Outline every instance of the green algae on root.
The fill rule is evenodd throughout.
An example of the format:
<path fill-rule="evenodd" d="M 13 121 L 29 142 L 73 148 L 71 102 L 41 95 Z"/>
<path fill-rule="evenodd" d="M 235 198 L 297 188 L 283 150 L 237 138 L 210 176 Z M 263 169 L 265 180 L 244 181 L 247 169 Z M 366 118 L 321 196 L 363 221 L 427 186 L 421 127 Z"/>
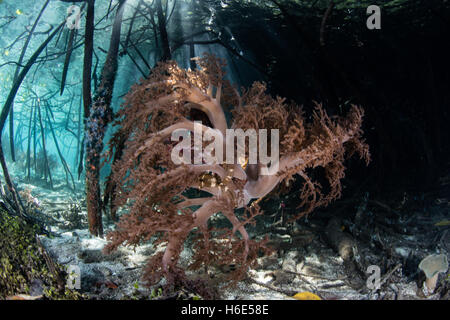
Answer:
<path fill-rule="evenodd" d="M 22 294 L 30 294 L 34 290 L 33 285 L 38 284 L 38 291 L 47 299 L 83 299 L 82 295 L 76 291 L 67 289 L 61 282 L 62 277 L 67 277 L 62 266 L 55 264 L 53 272 L 49 267 L 45 258 L 45 254 L 36 239 L 36 227 L 31 226 L 18 217 L 11 217 L 4 209 L 0 208 L 0 300 L 6 299 L 7 297 Z"/>

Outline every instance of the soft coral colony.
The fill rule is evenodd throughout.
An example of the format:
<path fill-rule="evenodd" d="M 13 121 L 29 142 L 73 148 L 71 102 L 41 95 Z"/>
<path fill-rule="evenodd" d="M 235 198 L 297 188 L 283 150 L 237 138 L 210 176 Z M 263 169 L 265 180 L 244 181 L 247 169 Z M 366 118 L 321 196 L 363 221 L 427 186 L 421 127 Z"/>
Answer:
<path fill-rule="evenodd" d="M 289 185 L 292 179 L 303 179 L 303 186 L 299 192 L 301 211 L 294 219 L 309 213 L 315 208 L 326 205 L 341 195 L 341 180 L 344 176 L 344 159 L 356 153 L 368 163 L 370 157 L 368 147 L 364 142 L 361 129 L 363 110 L 353 105 L 345 117 L 329 117 L 317 103 L 311 121 L 306 122 L 299 107 L 287 103 L 281 97 L 273 98 L 266 93 L 265 84 L 255 83 L 241 94 L 224 78 L 225 62 L 210 55 L 206 55 L 197 61 L 200 68 L 196 70 L 184 70 L 173 61 L 158 64 L 149 78 L 134 86 L 127 95 L 116 122 L 118 129 L 112 140 L 110 150 L 114 150 L 114 159 L 107 187 L 113 215 L 120 206 L 129 211 L 122 215 L 115 230 L 107 235 L 109 242 L 105 249 L 108 253 L 122 244 L 137 245 L 144 241 L 153 240 L 155 244 L 165 242 L 165 250 L 149 258 L 143 278 L 151 285 L 164 277 L 171 283 L 184 277 L 184 272 L 178 265 L 180 254 L 189 235 L 194 232 L 193 249 L 194 254 L 190 268 L 195 270 L 211 263 L 236 265 L 232 279 L 240 279 L 255 261 L 259 252 L 268 249 L 263 241 L 252 240 L 245 228 L 260 212 L 256 199 L 263 198 L 283 184 Z M 170 159 L 173 143 L 170 139 L 172 133 L 177 129 L 194 130 L 194 111 L 208 116 L 202 125 L 203 131 L 210 127 L 225 135 L 226 128 L 257 129 L 279 129 L 280 145 L 279 165 L 277 173 L 272 175 L 262 175 L 263 164 L 242 166 L 237 162 L 233 164 L 185 164 L 177 165 Z M 307 175 L 311 168 L 323 167 L 328 185 L 326 195 L 320 184 Z M 221 214 L 231 223 L 232 228 L 217 228 L 207 222 L 216 212 Z M 224 108 L 231 109 L 232 125 L 228 126 Z M 209 196 L 193 197 L 201 193 L 194 190 L 206 192 Z"/>

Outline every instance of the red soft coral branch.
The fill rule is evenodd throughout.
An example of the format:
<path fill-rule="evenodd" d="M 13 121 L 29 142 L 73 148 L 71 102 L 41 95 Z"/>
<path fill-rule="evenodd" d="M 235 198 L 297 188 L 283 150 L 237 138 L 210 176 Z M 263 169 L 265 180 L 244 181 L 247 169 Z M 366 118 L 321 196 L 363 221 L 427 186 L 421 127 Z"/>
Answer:
<path fill-rule="evenodd" d="M 194 71 L 181 69 L 173 62 L 161 63 L 153 72 L 150 78 L 133 87 L 129 94 L 116 122 L 119 128 L 112 140 L 111 149 L 120 150 L 120 156 L 113 165 L 110 179 L 115 185 L 116 193 L 114 206 L 124 208 L 129 213 L 122 215 L 115 231 L 108 234 L 109 243 L 105 250 L 110 251 L 122 244 L 136 245 L 143 241 L 158 238 L 166 243 L 165 252 L 150 258 L 144 277 L 152 283 L 163 276 L 172 283 L 185 274 L 178 266 L 178 261 L 186 239 L 192 233 L 202 234 L 194 242 L 194 257 L 191 267 L 198 268 L 205 264 L 233 263 L 238 265 L 234 276 L 241 278 L 256 259 L 258 250 L 267 249 L 264 242 L 253 241 L 245 228 L 260 212 L 257 203 L 252 201 L 266 196 L 284 181 L 287 185 L 295 176 L 304 180 L 304 186 L 300 191 L 301 205 L 304 209 L 298 216 L 311 212 L 316 207 L 326 205 L 341 195 L 341 180 L 344 175 L 344 154 L 357 152 L 368 161 L 370 157 L 368 147 L 361 138 L 361 129 L 363 109 L 353 106 L 346 117 L 328 117 L 321 105 L 316 104 L 312 122 L 306 123 L 300 108 L 294 105 L 287 105 L 284 99 L 278 97 L 274 99 L 265 93 L 265 84 L 256 83 L 241 95 L 224 79 L 223 62 L 210 55 L 197 60 L 202 69 Z M 280 155 L 277 173 L 273 162 L 269 168 L 261 163 L 248 165 L 245 169 L 236 161 L 232 164 L 192 164 L 176 165 L 170 160 L 172 143 L 169 138 L 175 130 L 182 129 L 194 132 L 195 125 L 191 110 L 200 110 L 206 115 L 212 127 L 202 123 L 201 130 L 216 129 L 223 142 L 228 127 L 223 107 L 232 107 L 233 122 L 231 128 L 252 129 L 279 129 L 280 143 Z M 323 166 L 331 191 L 323 196 L 320 185 L 308 176 L 308 170 Z M 233 226 L 231 230 L 217 229 L 207 223 L 215 213 L 222 213 Z M 197 198 L 193 197 L 194 190 L 207 191 L 212 196 Z M 238 208 L 246 208 L 247 218 L 240 217 L 234 211 Z"/>

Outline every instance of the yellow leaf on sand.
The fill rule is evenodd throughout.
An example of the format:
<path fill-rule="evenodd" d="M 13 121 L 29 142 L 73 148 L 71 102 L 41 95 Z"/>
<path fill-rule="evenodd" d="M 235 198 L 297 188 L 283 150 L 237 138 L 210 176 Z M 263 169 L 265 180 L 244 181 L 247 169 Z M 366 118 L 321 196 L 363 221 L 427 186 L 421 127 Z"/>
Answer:
<path fill-rule="evenodd" d="M 292 297 L 298 300 L 323 300 L 318 296 L 310 292 L 301 292 L 296 294 Z"/>
<path fill-rule="evenodd" d="M 450 220 L 442 220 L 442 221 L 435 223 L 434 226 L 446 226 L 450 225 Z"/>

